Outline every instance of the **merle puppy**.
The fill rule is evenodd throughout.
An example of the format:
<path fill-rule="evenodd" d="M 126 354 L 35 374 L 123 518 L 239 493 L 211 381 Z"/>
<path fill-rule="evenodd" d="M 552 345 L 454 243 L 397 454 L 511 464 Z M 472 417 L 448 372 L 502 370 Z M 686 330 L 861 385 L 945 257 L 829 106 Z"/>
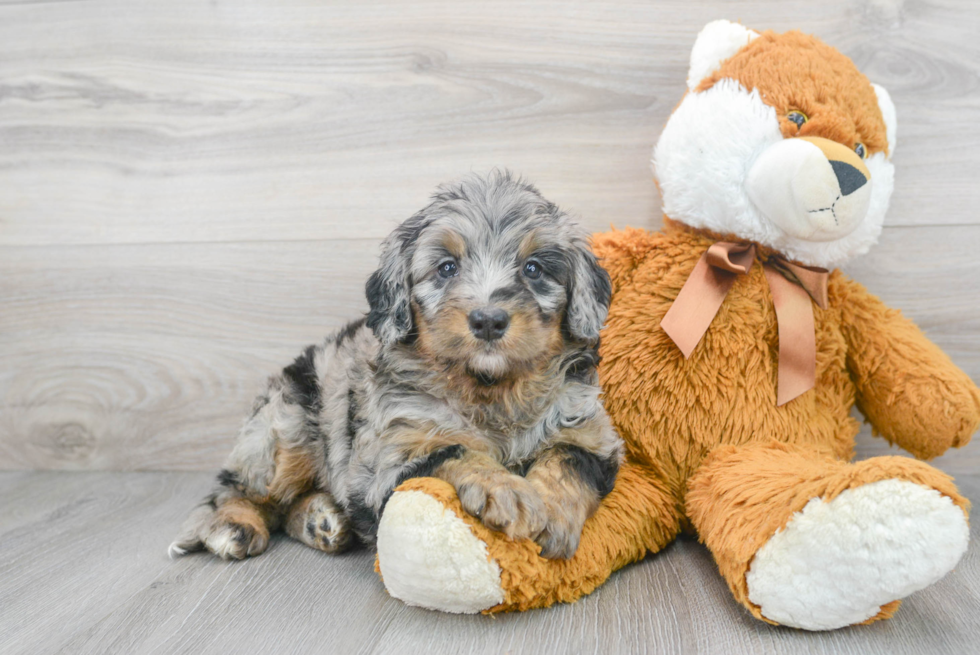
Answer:
<path fill-rule="evenodd" d="M 466 511 L 514 539 L 533 538 L 548 558 L 567 558 L 575 554 L 583 524 L 612 487 L 622 455 L 622 444 L 600 402 L 596 371 L 599 335 L 610 301 L 610 281 L 587 246 L 585 234 L 533 187 L 502 172 L 441 186 L 428 206 L 402 224 L 383 242 L 380 266 L 365 285 L 370 312 L 319 345 L 311 346 L 269 383 L 241 430 L 212 495 L 191 514 L 170 549 L 171 556 L 204 548 L 226 559 L 258 555 L 266 549 L 271 531 L 282 528 L 300 542 L 327 552 L 340 552 L 354 540 L 372 545 L 386 501 L 401 482 L 412 477 L 433 476 L 453 484 Z"/>

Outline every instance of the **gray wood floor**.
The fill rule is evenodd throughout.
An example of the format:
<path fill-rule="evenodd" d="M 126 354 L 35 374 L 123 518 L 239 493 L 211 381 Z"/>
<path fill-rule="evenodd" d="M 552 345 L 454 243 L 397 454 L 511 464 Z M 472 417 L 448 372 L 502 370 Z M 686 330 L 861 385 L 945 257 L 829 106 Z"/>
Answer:
<path fill-rule="evenodd" d="M 186 511 L 204 494 L 264 376 L 365 308 L 362 290 L 382 236 L 421 206 L 437 182 L 500 165 L 524 174 L 592 230 L 629 225 L 657 229 L 662 219 L 648 158 L 661 128 L 685 89 L 686 63 L 695 34 L 709 19 L 739 19 L 753 28 L 811 31 L 849 55 L 871 79 L 889 88 L 899 112 L 896 190 L 880 245 L 846 271 L 918 322 L 975 380 L 980 379 L 980 128 L 980 12 L 973 0 L 660 0 L 656 2 L 298 1 L 0 0 L 0 472 L 0 605 L 0 653 L 111 652 L 450 652 L 977 653 L 980 573 L 976 547 L 945 581 L 910 598 L 894 621 L 822 635 L 773 628 L 752 619 L 732 602 L 705 549 L 687 540 L 622 572 L 590 597 L 570 606 L 501 617 L 452 617 L 409 608 L 387 597 L 364 552 L 333 559 L 282 539 L 257 560 L 231 564 L 198 555 L 170 563 L 164 551 Z M 974 500 L 980 499 L 980 442 L 936 460 Z M 865 431 L 859 438 L 858 456 L 895 452 Z"/>
<path fill-rule="evenodd" d="M 785 653 L 908 654 L 975 653 L 980 602 L 980 555 L 975 547 L 943 581 L 910 597 L 893 620 L 826 633 L 810 633 L 759 623 L 732 600 L 706 549 L 686 538 L 642 562 L 622 570 L 593 595 L 571 605 L 502 616 L 451 616 L 408 607 L 387 595 L 373 570 L 373 554 L 362 551 L 333 558 L 288 539 L 275 540 L 266 555 L 242 562 L 225 562 L 204 554 L 169 561 L 165 549 L 185 511 L 207 491 L 212 476 L 200 473 L 117 473 L 15 472 L 0 474 L 0 652 L 7 654 L 273 652 L 376 653 Z M 967 495 L 980 498 L 980 475 L 957 480 Z M 974 522 L 973 539 L 980 537 L 980 530 Z"/>

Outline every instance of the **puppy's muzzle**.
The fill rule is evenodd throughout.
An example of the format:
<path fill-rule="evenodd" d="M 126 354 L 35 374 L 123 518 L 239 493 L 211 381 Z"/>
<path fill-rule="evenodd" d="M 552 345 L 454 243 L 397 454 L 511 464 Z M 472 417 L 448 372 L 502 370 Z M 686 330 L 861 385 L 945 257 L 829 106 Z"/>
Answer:
<path fill-rule="evenodd" d="M 502 338 L 508 329 L 510 321 L 510 316 L 504 309 L 494 307 L 473 310 L 468 316 L 468 322 L 471 331 L 476 338 L 489 342 Z"/>

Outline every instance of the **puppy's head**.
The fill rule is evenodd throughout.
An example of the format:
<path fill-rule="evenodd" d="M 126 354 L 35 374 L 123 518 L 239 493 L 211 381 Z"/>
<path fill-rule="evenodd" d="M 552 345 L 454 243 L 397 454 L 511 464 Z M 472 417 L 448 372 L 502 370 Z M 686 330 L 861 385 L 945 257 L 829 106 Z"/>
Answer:
<path fill-rule="evenodd" d="M 610 281 L 588 248 L 586 237 L 558 207 L 544 199 L 533 186 L 498 171 L 484 177 L 473 177 L 440 187 L 430 205 L 403 223 L 383 242 L 380 268 L 370 277 L 366 289 L 370 309 L 367 322 L 383 345 L 405 344 L 449 368 L 463 372 L 484 386 L 541 369 L 569 346 L 590 347 L 596 343 L 609 306 Z"/>

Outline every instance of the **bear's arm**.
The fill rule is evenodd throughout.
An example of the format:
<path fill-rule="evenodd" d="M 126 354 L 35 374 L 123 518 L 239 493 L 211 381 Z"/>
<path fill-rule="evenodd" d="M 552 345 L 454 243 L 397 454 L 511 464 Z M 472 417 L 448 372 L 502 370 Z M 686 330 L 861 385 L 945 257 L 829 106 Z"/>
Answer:
<path fill-rule="evenodd" d="M 878 433 L 921 459 L 930 459 L 940 455 L 950 447 L 959 447 L 968 443 L 980 423 L 980 391 L 967 375 L 954 364 L 945 353 L 929 340 L 917 326 L 898 311 L 887 306 L 858 283 L 835 271 L 830 283 L 831 303 L 841 310 L 842 328 L 847 344 L 847 367 L 856 386 L 858 407 Z"/>

